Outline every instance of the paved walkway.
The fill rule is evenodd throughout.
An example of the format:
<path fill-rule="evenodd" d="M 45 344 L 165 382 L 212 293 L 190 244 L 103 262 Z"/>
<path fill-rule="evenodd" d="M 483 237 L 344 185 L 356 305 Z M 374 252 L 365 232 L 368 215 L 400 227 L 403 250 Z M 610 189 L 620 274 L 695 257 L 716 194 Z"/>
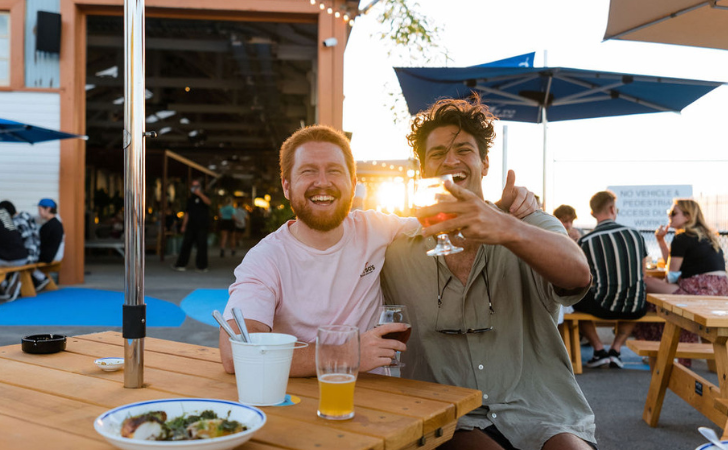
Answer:
<path fill-rule="evenodd" d="M 647 426 L 641 419 L 645 399 L 650 380 L 650 372 L 639 370 L 585 369 L 583 374 L 576 377 L 595 413 L 597 422 L 597 436 L 600 450 L 655 450 L 678 449 L 691 450 L 706 442 L 696 429 L 700 426 L 707 426 L 719 430 L 711 422 L 669 391 L 666 397 L 659 427 L 654 429 Z M 220 258 L 217 248 L 210 250 L 210 272 L 202 274 L 189 270 L 185 272 L 175 272 L 168 267 L 175 260 L 169 256 L 163 264 L 157 256 L 149 256 L 146 262 L 145 295 L 179 304 L 192 290 L 200 288 L 226 288 L 234 280 L 233 270 L 242 258 L 241 251 L 233 258 Z M 85 283 L 77 287 L 123 291 L 124 275 L 123 259 L 117 255 L 108 254 L 101 256 L 89 256 L 87 260 Z M 218 339 L 218 330 L 188 317 L 180 328 L 148 328 L 148 336 L 203 345 L 217 347 Z M 107 330 L 96 327 L 54 327 L 46 329 L 30 326 L 9 326 L 0 328 L 0 345 L 17 344 L 23 335 L 49 332 L 70 335 L 84 334 Z M 704 362 L 698 361 L 693 367 L 712 382 L 717 382 L 715 375 L 706 371 Z M 610 339 L 610 330 L 600 329 L 604 339 Z"/>

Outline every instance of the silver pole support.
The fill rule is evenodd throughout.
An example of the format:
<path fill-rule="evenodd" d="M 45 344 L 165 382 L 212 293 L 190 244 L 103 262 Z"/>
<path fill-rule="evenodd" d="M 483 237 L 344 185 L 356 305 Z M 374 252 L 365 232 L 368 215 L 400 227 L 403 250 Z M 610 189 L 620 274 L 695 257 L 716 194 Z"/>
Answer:
<path fill-rule="evenodd" d="M 146 331 L 146 314 L 144 300 L 144 276 L 145 170 L 145 56 L 144 52 L 145 36 L 144 0 L 124 0 L 124 51 L 125 55 L 124 74 L 124 137 L 123 141 L 125 162 L 124 182 L 125 228 L 125 294 L 123 328 L 125 364 L 124 388 L 143 388 L 144 348 L 144 339 Z"/>

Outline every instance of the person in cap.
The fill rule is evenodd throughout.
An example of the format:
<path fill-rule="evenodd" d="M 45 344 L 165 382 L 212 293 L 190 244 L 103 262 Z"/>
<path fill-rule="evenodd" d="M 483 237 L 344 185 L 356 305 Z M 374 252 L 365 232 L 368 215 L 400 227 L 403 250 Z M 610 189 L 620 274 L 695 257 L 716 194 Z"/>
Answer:
<path fill-rule="evenodd" d="M 54 261 L 59 261 L 63 258 L 64 248 L 64 232 L 63 225 L 57 217 L 57 205 L 55 201 L 48 198 L 43 198 L 38 204 L 38 213 L 41 220 L 46 222 L 40 227 L 40 253 L 38 261 L 45 263 L 50 263 Z M 33 282 L 37 292 L 46 287 L 49 282 L 48 277 L 39 270 L 35 270 L 33 274 Z"/>

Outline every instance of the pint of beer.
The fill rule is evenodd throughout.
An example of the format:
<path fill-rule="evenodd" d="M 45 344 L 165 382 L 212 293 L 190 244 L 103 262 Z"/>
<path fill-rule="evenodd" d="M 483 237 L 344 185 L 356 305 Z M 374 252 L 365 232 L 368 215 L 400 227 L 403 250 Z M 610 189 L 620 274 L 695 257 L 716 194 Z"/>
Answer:
<path fill-rule="evenodd" d="M 354 415 L 354 389 L 358 372 L 360 356 L 359 331 L 355 326 L 323 326 L 318 329 L 316 345 L 316 363 L 320 394 L 318 412 L 318 416 L 326 419 L 339 420 L 351 419 Z"/>

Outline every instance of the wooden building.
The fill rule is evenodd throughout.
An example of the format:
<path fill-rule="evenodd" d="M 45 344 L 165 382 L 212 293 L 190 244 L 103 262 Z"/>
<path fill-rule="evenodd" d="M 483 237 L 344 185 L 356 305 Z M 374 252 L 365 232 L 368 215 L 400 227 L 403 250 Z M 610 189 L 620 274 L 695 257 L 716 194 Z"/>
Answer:
<path fill-rule="evenodd" d="M 149 153 L 171 150 L 204 165 L 234 158 L 251 178 L 277 176 L 277 151 L 283 139 L 302 125 L 320 123 L 342 128 L 343 100 L 343 58 L 351 19 L 358 13 L 357 0 L 197 0 L 146 0 L 146 46 L 147 130 L 158 131 L 160 138 L 146 141 Z M 0 0 L 0 117 L 89 136 L 88 141 L 68 140 L 33 146 L 0 149 L 0 197 L 12 199 L 21 210 L 29 210 L 41 197 L 56 197 L 66 232 L 66 248 L 60 280 L 64 285 L 84 282 L 84 223 L 89 185 L 88 166 L 115 161 L 122 165 L 123 95 L 123 0 Z M 49 12 L 60 21 L 60 35 L 38 21 L 40 11 Z M 38 51 L 38 40 L 57 39 L 60 52 Z"/>

